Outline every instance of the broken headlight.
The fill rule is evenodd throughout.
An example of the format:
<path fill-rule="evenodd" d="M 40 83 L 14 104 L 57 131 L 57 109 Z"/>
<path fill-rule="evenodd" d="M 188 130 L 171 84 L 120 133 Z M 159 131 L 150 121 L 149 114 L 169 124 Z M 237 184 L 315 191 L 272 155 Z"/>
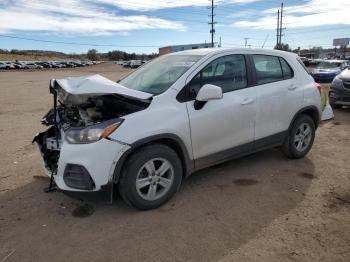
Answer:
<path fill-rule="evenodd" d="M 65 134 L 66 139 L 69 143 L 74 144 L 83 144 L 92 143 L 98 141 L 103 138 L 108 138 L 108 136 L 112 133 L 121 125 L 122 121 L 122 120 L 118 119 L 117 122 L 112 120 L 108 121 L 98 124 L 89 126 L 83 129 L 72 128 L 68 130 Z"/>

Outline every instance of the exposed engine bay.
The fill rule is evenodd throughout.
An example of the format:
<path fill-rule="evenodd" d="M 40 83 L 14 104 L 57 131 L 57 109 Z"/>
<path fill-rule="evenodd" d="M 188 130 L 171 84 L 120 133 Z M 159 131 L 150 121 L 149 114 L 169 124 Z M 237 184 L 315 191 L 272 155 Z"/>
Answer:
<path fill-rule="evenodd" d="M 34 137 L 33 142 L 37 143 L 44 161 L 46 170 L 53 176 L 57 171 L 60 152 L 63 141 L 63 136 L 67 137 L 68 133 L 74 131 L 73 139 L 77 137 L 87 129 L 95 129 L 94 131 L 107 123 L 121 123 L 123 116 L 145 109 L 150 105 L 151 101 L 152 95 L 140 91 L 129 89 L 99 75 L 84 77 L 72 77 L 59 80 L 53 79 L 50 83 L 50 92 L 53 96 L 53 108 L 45 115 L 41 121 L 45 125 L 50 128 Z"/>
<path fill-rule="evenodd" d="M 148 107 L 149 103 L 131 99 L 116 95 L 103 95 L 98 97 L 88 98 L 83 104 L 75 105 L 66 105 L 60 102 L 59 97 L 58 100 L 59 104 L 56 109 L 57 110 L 56 117 L 57 123 L 64 131 L 72 127 L 84 127 L 112 119 L 121 117 L 144 109 Z M 53 108 L 46 114 L 42 120 L 42 123 L 49 126 L 55 124 L 55 109 Z"/>

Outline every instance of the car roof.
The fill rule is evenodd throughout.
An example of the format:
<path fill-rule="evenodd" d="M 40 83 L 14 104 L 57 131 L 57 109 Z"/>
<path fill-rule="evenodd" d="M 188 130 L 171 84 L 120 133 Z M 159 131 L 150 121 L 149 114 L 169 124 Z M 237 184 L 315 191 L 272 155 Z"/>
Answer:
<path fill-rule="evenodd" d="M 287 55 L 298 56 L 294 53 L 277 50 L 262 49 L 242 48 L 203 48 L 199 49 L 194 49 L 176 52 L 168 54 L 169 55 L 173 56 L 182 55 L 202 55 L 202 56 L 218 54 L 223 53 L 230 51 L 239 52 L 245 52 L 262 54 L 271 55 L 280 55 L 284 56 Z"/>
<path fill-rule="evenodd" d="M 331 60 L 323 60 L 326 62 L 333 63 L 337 63 L 348 62 L 345 60 L 340 60 L 335 59 Z"/>

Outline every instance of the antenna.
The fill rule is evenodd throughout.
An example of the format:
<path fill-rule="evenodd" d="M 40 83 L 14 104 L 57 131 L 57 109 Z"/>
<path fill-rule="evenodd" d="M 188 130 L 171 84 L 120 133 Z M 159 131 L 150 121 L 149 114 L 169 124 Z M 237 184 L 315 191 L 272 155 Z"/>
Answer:
<path fill-rule="evenodd" d="M 263 43 L 262 47 L 263 49 L 265 45 L 267 40 L 268 40 L 269 36 L 269 34 L 267 34 Z"/>

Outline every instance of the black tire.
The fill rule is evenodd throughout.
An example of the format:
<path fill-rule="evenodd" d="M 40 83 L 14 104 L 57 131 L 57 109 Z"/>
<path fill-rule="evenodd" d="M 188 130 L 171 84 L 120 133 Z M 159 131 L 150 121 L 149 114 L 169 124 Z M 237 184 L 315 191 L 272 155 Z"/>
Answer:
<path fill-rule="evenodd" d="M 332 108 L 339 109 L 343 108 L 342 107 L 342 105 L 336 104 L 330 103 L 332 104 L 330 104 Z"/>
<path fill-rule="evenodd" d="M 315 124 L 311 117 L 307 115 L 302 114 L 294 121 L 290 129 L 287 137 L 284 142 L 282 146 L 282 151 L 288 158 L 297 159 L 304 157 L 310 150 L 313 144 L 315 136 Z M 305 124 L 310 127 L 311 131 L 311 135 L 310 140 L 307 146 L 302 150 L 301 151 L 297 149 L 297 146 L 295 141 L 294 143 L 294 138 L 296 137 L 299 127 L 300 127 Z"/>
<path fill-rule="evenodd" d="M 119 190 L 120 194 L 126 203 L 130 206 L 140 210 L 147 210 L 156 208 L 164 204 L 171 199 L 174 194 L 179 190 L 182 179 L 182 164 L 176 152 L 166 145 L 155 143 L 156 144 L 151 144 L 141 148 L 131 155 L 127 160 L 123 168 L 119 184 Z M 139 171 L 147 162 L 157 158 L 161 158 L 167 160 L 171 165 L 173 169 L 173 181 L 167 192 L 161 198 L 151 201 L 152 200 L 147 200 L 141 197 L 136 187 L 136 182 Z"/>

